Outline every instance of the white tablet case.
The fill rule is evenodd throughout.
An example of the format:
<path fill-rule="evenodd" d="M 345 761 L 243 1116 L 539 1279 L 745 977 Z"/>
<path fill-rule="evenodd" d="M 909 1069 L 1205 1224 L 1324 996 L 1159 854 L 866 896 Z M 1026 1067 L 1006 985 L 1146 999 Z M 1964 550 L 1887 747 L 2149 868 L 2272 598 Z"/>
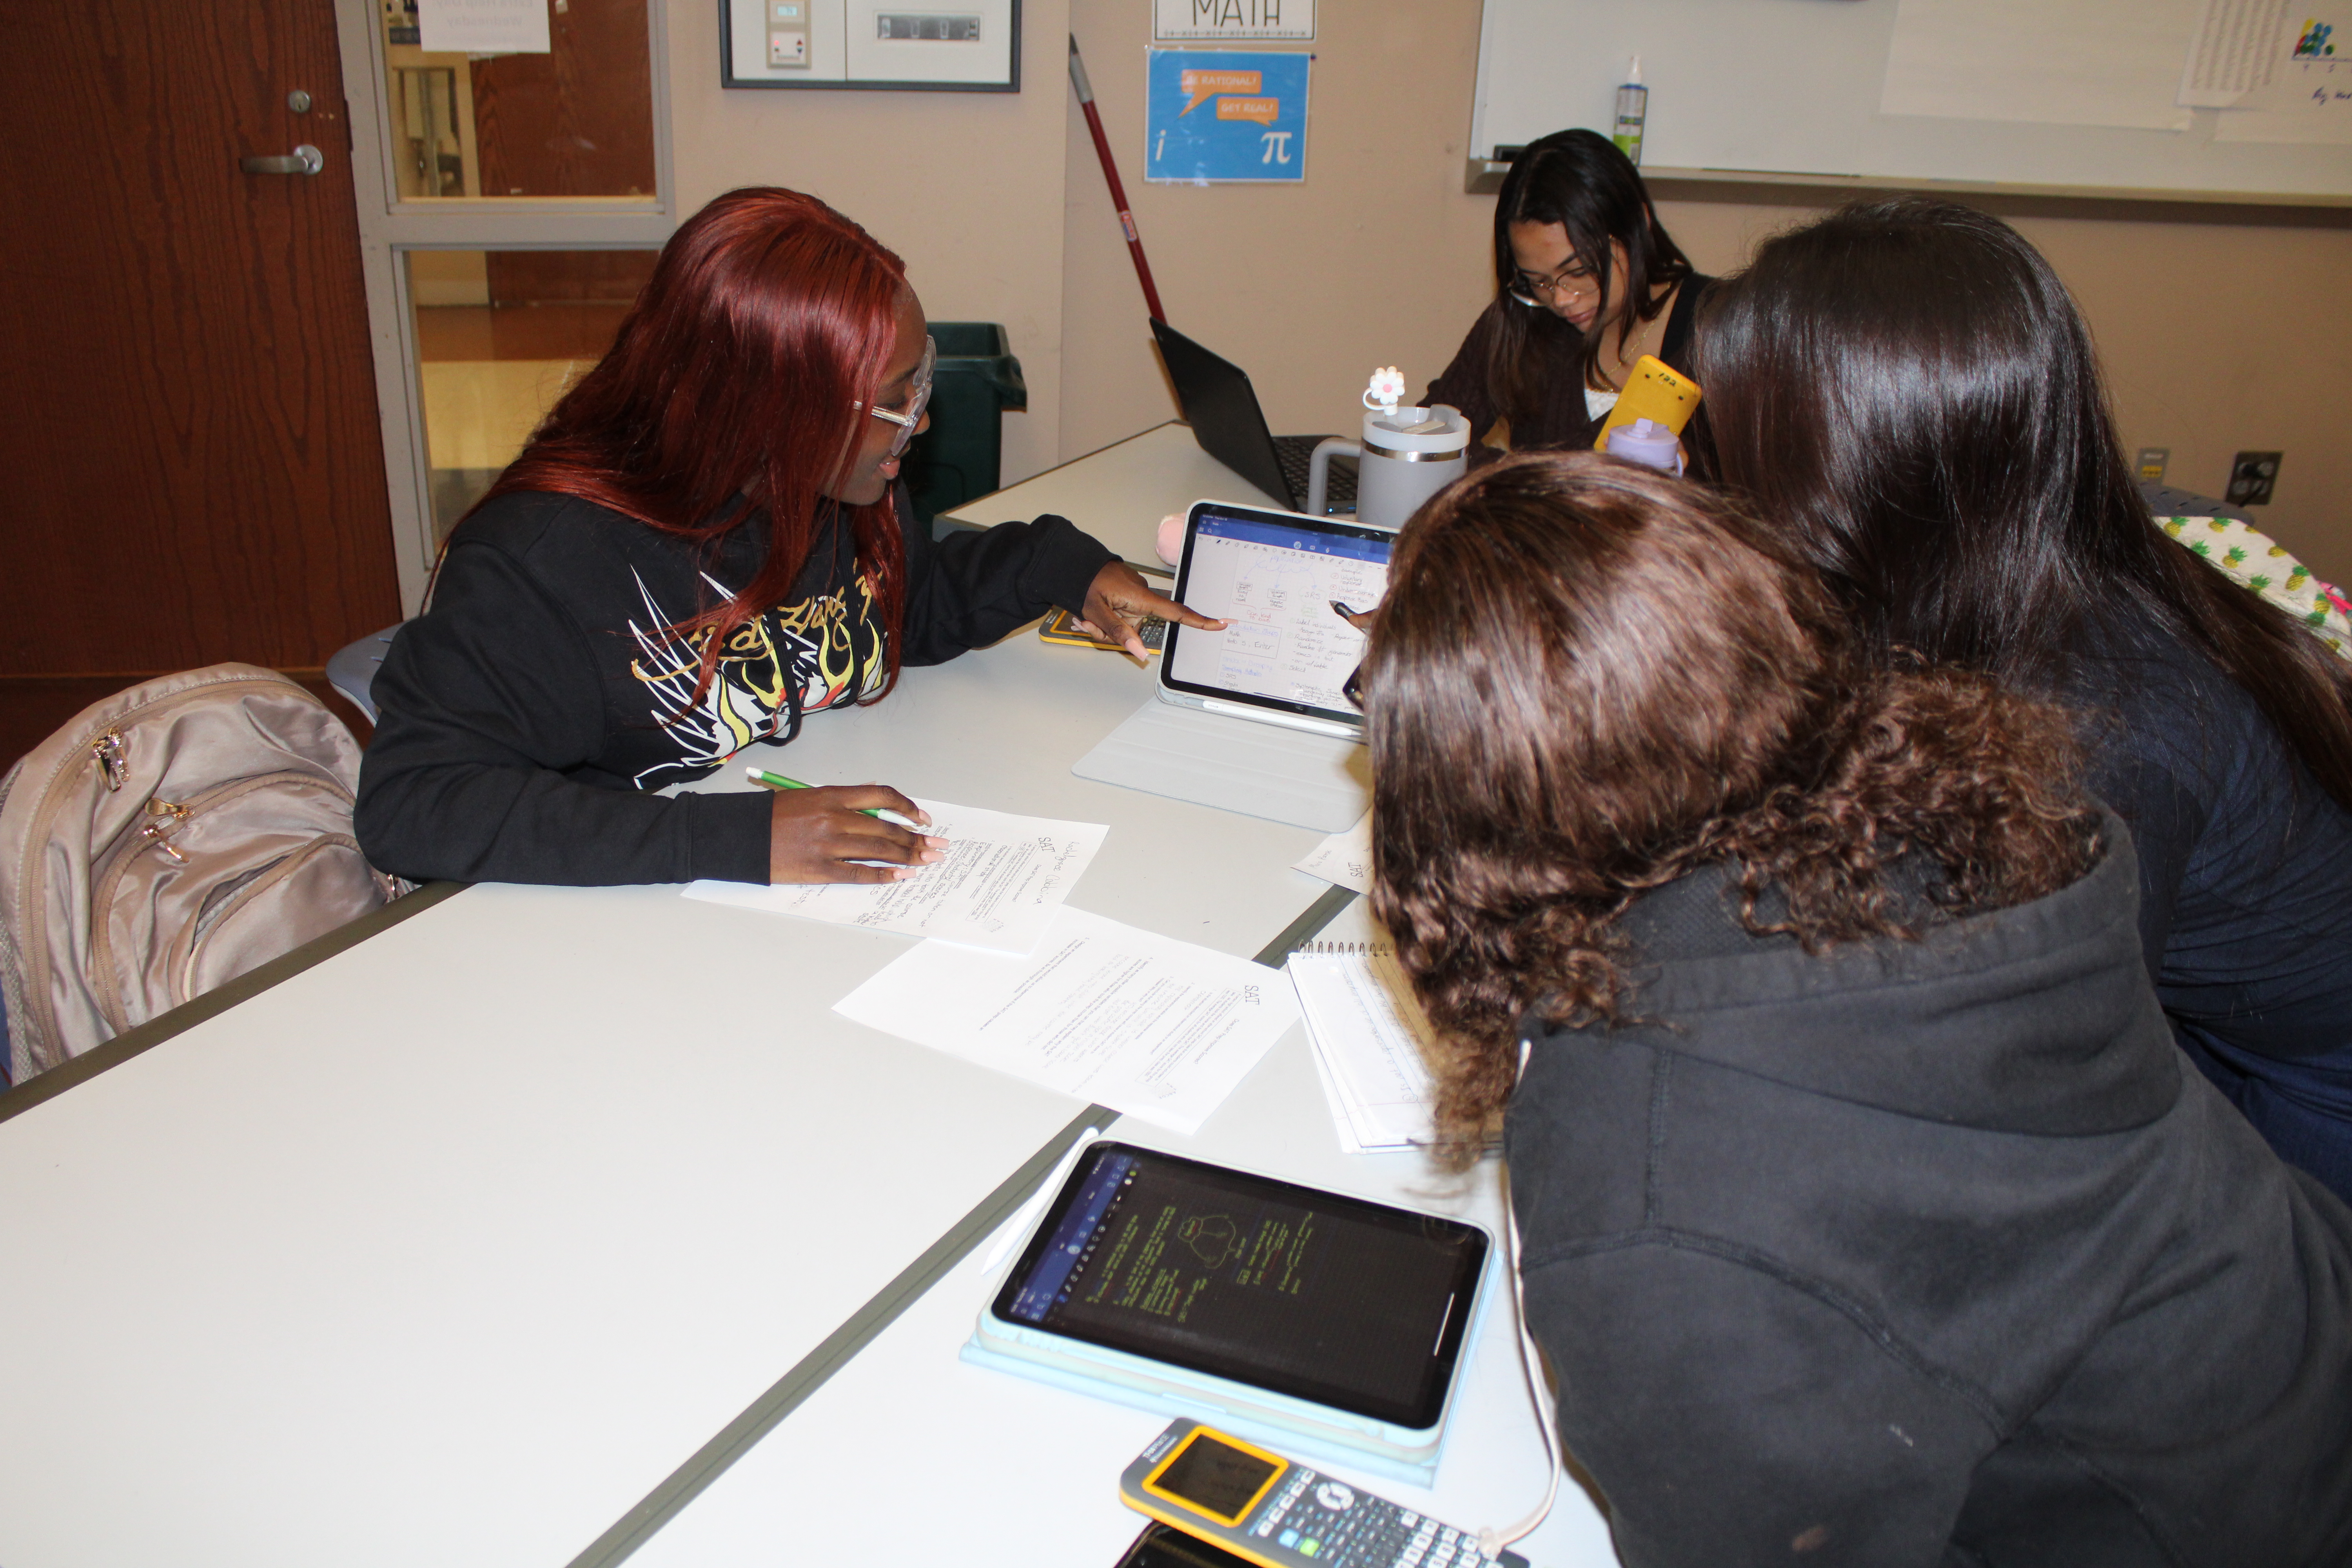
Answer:
<path fill-rule="evenodd" d="M 1369 750 L 1359 742 L 1172 705 L 1154 697 L 1071 768 L 1076 776 L 1327 833 L 1349 828 L 1370 808 Z"/>

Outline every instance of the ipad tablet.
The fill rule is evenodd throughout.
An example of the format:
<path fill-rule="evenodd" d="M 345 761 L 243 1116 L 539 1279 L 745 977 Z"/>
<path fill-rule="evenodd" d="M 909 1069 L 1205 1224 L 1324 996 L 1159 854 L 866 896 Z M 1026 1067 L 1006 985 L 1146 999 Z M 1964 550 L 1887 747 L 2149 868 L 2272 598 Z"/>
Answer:
<path fill-rule="evenodd" d="M 1477 1226 L 1107 1141 L 1079 1159 L 982 1318 L 982 1337 L 1003 1347 L 1059 1342 L 1085 1357 L 1135 1358 L 1213 1382 L 1247 1385 L 1404 1434 L 1431 1431 L 1442 1423 L 1487 1262 L 1489 1237 Z"/>
<path fill-rule="evenodd" d="M 1385 592 L 1394 531 L 1340 518 L 1318 518 L 1203 500 L 1191 507 L 1174 597 L 1191 609 L 1230 624 L 1219 632 L 1170 626 L 1156 692 L 1161 700 L 1302 729 L 1361 736 L 1362 718 L 1341 687 L 1361 660 L 1366 637 L 1332 607 L 1335 600 L 1360 612 L 1377 605 Z"/>

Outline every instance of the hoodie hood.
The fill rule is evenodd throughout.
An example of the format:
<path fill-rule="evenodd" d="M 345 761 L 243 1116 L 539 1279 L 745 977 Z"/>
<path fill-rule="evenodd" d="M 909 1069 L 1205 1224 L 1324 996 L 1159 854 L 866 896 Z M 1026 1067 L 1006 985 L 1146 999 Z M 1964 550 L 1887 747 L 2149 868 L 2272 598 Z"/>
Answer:
<path fill-rule="evenodd" d="M 1869 940 L 1811 956 L 1791 940 L 1755 941 L 1730 956 L 1672 958 L 1637 966 L 1631 1024 L 1654 1047 L 1830 1098 L 1899 1114 L 1988 1131 L 2060 1136 L 2096 1135 L 2141 1127 L 2165 1114 L 2180 1094 L 2179 1058 L 2145 973 L 2137 922 L 2137 872 L 2127 828 L 2105 813 L 2100 862 L 2072 886 L 2031 903 L 1930 925 L 1921 941 Z M 1710 917 L 1736 925 L 1730 872 L 1724 868 L 1683 879 L 1629 911 L 1629 933 Z M 1573 1049 L 1578 1031 L 1553 1031 L 1558 1045 Z"/>

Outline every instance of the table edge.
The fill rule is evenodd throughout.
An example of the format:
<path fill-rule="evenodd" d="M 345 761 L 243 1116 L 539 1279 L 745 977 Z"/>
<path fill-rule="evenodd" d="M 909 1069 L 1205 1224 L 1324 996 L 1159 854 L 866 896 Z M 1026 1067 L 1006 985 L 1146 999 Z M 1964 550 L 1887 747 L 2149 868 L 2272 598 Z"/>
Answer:
<path fill-rule="evenodd" d="M 446 880 L 429 883 L 120 1035 L 0 1093 L 0 1122 L 13 1118 L 416 915 L 467 889 L 471 883 Z"/>
<path fill-rule="evenodd" d="M 566 1568 L 613 1568 L 634 1553 L 881 1334 L 1013 1214 L 1088 1128 L 1107 1131 L 1118 1119 L 1118 1112 L 1091 1104 L 1037 1150 L 1013 1173 L 745 1409 L 571 1561 Z M 1253 962 L 1279 970 L 1293 951 L 1324 927 L 1360 895 L 1336 883 L 1327 889 L 1255 955 Z"/>

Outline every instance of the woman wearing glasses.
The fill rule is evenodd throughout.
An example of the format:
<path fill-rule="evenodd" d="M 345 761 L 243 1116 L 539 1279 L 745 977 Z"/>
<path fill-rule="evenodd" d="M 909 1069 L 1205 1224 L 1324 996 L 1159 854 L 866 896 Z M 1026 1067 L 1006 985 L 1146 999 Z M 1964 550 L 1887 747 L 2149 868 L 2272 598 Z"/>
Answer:
<path fill-rule="evenodd" d="M 933 349 L 899 259 L 821 201 L 784 190 L 750 188 L 718 198 L 673 236 L 608 354 L 553 407 L 521 455 L 452 534 L 427 612 L 401 629 L 373 687 L 382 712 L 362 773 L 356 830 L 374 864 L 404 876 L 590 885 L 688 880 L 885 881 L 940 858 L 941 842 L 870 816 L 866 807 L 921 816 L 898 790 L 876 785 L 755 794 L 653 794 L 702 777 L 752 742 L 789 742 L 809 712 L 881 699 L 903 665 L 943 662 L 1058 605 L 1141 651 L 1130 623 L 1147 614 L 1213 626 L 1154 594 L 1106 548 L 1057 517 L 932 541 L 895 483 L 907 443 L 925 426 Z"/>
<path fill-rule="evenodd" d="M 1660 225 L 1639 174 L 1609 140 L 1588 130 L 1569 130 L 1538 139 L 1515 160 L 1498 197 L 1493 232 L 1496 295 L 1423 402 L 1456 406 L 1472 424 L 1475 457 L 1492 448 L 1590 447 L 1635 363 L 1645 353 L 1687 373 L 1696 306 L 1713 279 L 1699 276 Z"/>

